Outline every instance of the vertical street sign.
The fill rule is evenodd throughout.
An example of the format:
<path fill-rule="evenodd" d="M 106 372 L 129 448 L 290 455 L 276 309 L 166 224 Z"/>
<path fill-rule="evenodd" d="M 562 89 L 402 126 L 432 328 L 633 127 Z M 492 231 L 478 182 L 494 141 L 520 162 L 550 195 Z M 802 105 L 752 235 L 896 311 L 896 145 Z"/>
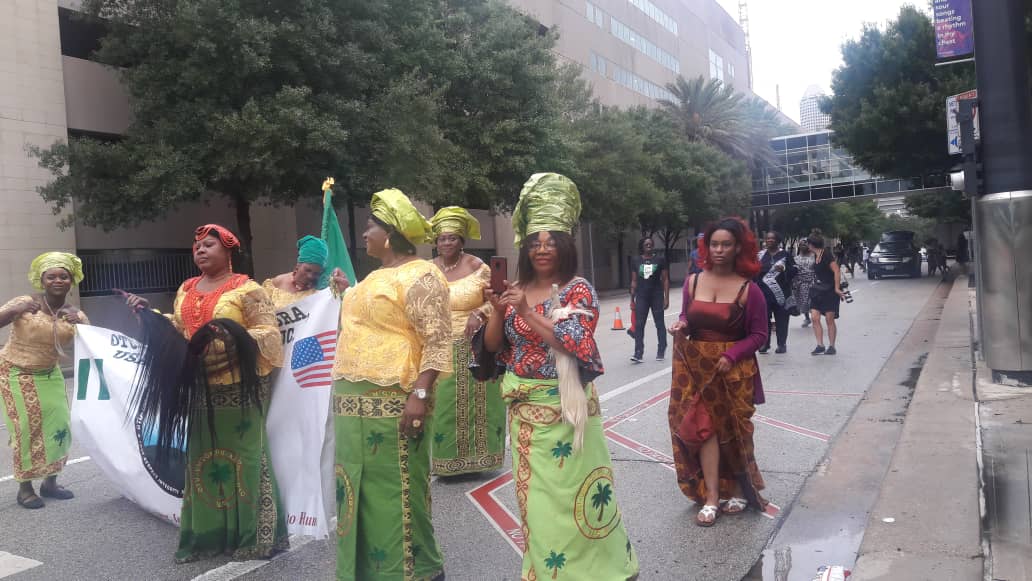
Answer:
<path fill-rule="evenodd" d="M 971 90 L 960 94 L 947 97 L 946 102 L 948 149 L 948 154 L 953 155 L 962 153 L 963 144 L 961 136 L 961 129 L 957 119 L 957 114 L 959 110 L 959 100 L 976 99 L 978 95 L 977 90 Z M 976 104 L 974 115 L 974 133 L 976 141 L 980 139 L 979 122 L 977 104 Z"/>
<path fill-rule="evenodd" d="M 974 52 L 974 43 L 973 26 L 971 14 L 971 0 L 933 0 L 934 23 L 936 42 L 937 58 L 941 60 L 951 60 L 960 58 L 970 55 Z"/>

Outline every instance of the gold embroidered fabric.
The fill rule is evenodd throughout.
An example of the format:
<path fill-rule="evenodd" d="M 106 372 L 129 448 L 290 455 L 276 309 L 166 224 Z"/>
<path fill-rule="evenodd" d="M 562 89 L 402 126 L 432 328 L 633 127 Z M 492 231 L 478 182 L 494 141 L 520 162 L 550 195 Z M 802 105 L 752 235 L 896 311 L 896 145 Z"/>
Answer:
<path fill-rule="evenodd" d="M 305 291 L 295 292 L 291 292 L 285 291 L 275 286 L 272 278 L 265 280 L 262 284 L 262 289 L 265 290 L 272 301 L 276 309 L 281 309 L 317 292 L 317 289 L 313 288 Z"/>
<path fill-rule="evenodd" d="M 478 311 L 485 315 L 489 314 L 491 308 L 489 304 L 485 304 L 483 296 L 483 289 L 490 281 L 490 267 L 483 263 L 478 270 L 468 276 L 449 282 L 452 336 L 453 340 L 463 339 L 466 325 L 472 312 Z"/>
<path fill-rule="evenodd" d="M 57 363 L 59 357 L 55 346 L 54 335 L 55 320 L 44 308 L 34 314 L 23 313 L 12 322 L 10 335 L 7 343 L 0 352 L 1 358 L 20 368 L 31 371 L 51 370 Z M 75 333 L 74 326 L 59 318 L 56 323 L 58 340 L 62 346 L 70 345 Z M 35 301 L 33 297 L 25 295 L 13 299 L 0 308 L 0 312 L 6 311 L 24 303 Z M 84 312 L 78 311 L 79 319 L 82 324 L 90 324 Z"/>
<path fill-rule="evenodd" d="M 398 385 L 410 391 L 419 374 L 430 369 L 445 373 L 452 372 L 451 333 L 448 282 L 436 266 L 426 260 L 414 260 L 395 268 L 382 268 L 373 272 L 344 295 L 341 312 L 341 331 L 338 339 L 332 378 L 354 382 L 367 381 L 383 387 Z"/>
<path fill-rule="evenodd" d="M 273 368 L 282 366 L 283 358 L 282 340 L 275 315 L 275 308 L 267 293 L 255 281 L 249 281 L 240 287 L 225 292 L 219 299 L 214 309 L 213 318 L 224 318 L 232 320 L 243 326 L 257 343 L 259 351 L 258 364 L 258 375 L 263 376 L 270 374 Z M 213 341 L 205 360 L 209 369 L 223 369 L 226 360 L 225 347 L 220 340 Z M 209 378 L 210 383 L 219 385 L 230 384 L 240 381 L 230 368 L 213 373 Z M 182 285 L 177 292 L 172 320 L 176 327 L 182 330 L 181 307 L 185 294 Z"/>

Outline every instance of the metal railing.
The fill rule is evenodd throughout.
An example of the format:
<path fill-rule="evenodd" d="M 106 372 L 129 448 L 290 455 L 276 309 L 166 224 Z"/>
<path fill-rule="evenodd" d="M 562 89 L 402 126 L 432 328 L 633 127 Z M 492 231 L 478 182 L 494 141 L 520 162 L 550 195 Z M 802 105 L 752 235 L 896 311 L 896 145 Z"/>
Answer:
<path fill-rule="evenodd" d="M 82 297 L 110 296 L 115 288 L 137 294 L 174 293 L 186 279 L 199 275 L 189 249 L 119 249 L 115 250 L 80 250 L 78 254 L 83 261 L 85 278 L 78 288 Z"/>

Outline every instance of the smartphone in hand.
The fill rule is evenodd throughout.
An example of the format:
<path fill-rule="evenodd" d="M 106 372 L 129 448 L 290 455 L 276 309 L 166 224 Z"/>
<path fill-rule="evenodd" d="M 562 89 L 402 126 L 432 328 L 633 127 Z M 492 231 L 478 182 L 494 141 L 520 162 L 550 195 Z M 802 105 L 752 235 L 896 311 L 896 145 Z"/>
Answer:
<path fill-rule="evenodd" d="M 493 256 L 490 260 L 491 277 L 490 282 L 492 291 L 500 295 L 506 290 L 505 281 L 507 278 L 507 258 L 500 256 Z"/>

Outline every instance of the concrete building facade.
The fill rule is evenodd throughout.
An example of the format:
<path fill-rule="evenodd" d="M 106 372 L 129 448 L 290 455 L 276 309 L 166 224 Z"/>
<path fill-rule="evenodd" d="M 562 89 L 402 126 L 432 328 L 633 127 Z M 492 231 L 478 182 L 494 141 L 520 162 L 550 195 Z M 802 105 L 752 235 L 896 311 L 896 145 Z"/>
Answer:
<path fill-rule="evenodd" d="M 0 3 L 0 300 L 31 291 L 26 275 L 30 259 L 45 250 L 74 250 L 86 259 L 88 279 L 81 288 L 83 306 L 99 324 L 117 327 L 123 313 L 109 288 L 116 283 L 150 295 L 159 305 L 167 304 L 179 281 L 195 272 L 188 258 L 192 230 L 200 223 L 218 222 L 235 227 L 235 213 L 220 197 L 185 207 L 139 227 L 106 232 L 81 225 L 62 230 L 56 226 L 63 216 L 56 216 L 36 191 L 52 178 L 27 152 L 29 146 L 47 147 L 72 135 L 117 136 L 125 132 L 130 122 L 129 100 L 114 71 L 88 59 L 101 32 L 74 16 L 78 0 L 6 0 Z M 557 52 L 562 59 L 579 64 L 602 104 L 617 106 L 656 105 L 658 99 L 671 98 L 665 87 L 679 75 L 717 78 L 743 92 L 749 92 L 749 65 L 742 28 L 713 0 L 511 0 L 512 5 L 548 28 L 556 28 L 560 35 Z M 300 236 L 319 231 L 319 209 L 314 207 L 278 208 L 254 204 L 252 211 L 256 279 L 291 269 L 295 256 L 294 242 Z M 610 235 L 581 230 L 582 270 L 601 288 L 623 285 L 620 264 L 627 259 L 616 255 Z M 484 228 L 484 240 L 470 243 L 470 250 L 484 256 L 500 253 L 516 265 L 509 217 L 476 210 Z M 352 226 L 341 216 L 343 226 L 361 229 L 367 215 L 360 209 Z M 353 251 L 359 262 L 365 259 L 361 246 Z M 633 253 L 632 234 L 624 248 Z"/>
<path fill-rule="evenodd" d="M 820 108 L 820 102 L 822 98 L 826 96 L 825 92 L 816 85 L 810 85 L 805 92 L 800 102 L 800 124 L 805 132 L 816 132 L 823 131 L 829 128 L 831 121 L 830 115 L 822 112 Z"/>

